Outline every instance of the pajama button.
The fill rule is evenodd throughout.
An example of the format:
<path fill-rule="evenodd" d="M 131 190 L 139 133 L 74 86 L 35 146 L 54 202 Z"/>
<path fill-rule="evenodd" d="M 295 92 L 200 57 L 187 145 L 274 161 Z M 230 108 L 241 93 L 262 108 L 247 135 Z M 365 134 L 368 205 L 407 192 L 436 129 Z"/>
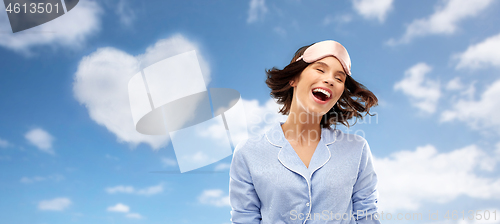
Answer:
<path fill-rule="evenodd" d="M 309 206 L 311 204 L 307 203 L 306 202 L 306 206 Z"/>

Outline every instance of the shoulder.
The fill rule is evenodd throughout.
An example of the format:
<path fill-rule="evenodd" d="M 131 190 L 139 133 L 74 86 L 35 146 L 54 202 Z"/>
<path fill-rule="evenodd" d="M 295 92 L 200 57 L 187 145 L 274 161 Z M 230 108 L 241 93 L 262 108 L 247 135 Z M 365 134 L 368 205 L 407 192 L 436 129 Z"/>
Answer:
<path fill-rule="evenodd" d="M 327 131 L 326 136 L 327 141 L 334 142 L 339 142 L 353 144 L 365 144 L 367 143 L 366 139 L 362 136 L 351 132 L 350 130 L 344 131 L 334 128 L 331 127 L 323 129 Z"/>
<path fill-rule="evenodd" d="M 329 138 L 331 138 L 335 141 L 333 141 L 337 146 L 342 147 L 348 148 L 351 150 L 357 150 L 361 152 L 365 149 L 364 148 L 368 147 L 368 143 L 366 139 L 362 136 L 355 133 L 351 133 L 348 129 L 348 131 L 343 131 L 339 129 L 335 129 L 331 128 L 332 129 L 326 129 L 330 131 L 329 136 Z"/>

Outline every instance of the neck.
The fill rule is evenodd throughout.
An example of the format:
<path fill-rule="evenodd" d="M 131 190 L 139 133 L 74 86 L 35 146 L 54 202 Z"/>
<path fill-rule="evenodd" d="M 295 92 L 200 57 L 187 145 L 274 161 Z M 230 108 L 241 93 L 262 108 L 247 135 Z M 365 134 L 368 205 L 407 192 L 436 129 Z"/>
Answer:
<path fill-rule="evenodd" d="M 321 128 L 320 124 L 321 122 L 322 116 L 315 116 L 311 114 L 305 112 L 301 113 L 290 112 L 285 123 L 281 126 L 283 130 L 286 139 L 301 145 L 306 145 L 316 143 L 320 141 L 321 135 Z"/>

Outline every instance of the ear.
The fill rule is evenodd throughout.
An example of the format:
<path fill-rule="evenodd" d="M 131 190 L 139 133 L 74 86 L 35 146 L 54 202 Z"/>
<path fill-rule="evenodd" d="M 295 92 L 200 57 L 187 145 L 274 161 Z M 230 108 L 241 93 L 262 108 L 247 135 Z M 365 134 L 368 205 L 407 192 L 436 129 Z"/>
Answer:
<path fill-rule="evenodd" d="M 296 87 L 296 86 L 295 82 L 296 84 L 295 80 L 290 80 L 289 83 L 290 86 L 295 87 Z"/>

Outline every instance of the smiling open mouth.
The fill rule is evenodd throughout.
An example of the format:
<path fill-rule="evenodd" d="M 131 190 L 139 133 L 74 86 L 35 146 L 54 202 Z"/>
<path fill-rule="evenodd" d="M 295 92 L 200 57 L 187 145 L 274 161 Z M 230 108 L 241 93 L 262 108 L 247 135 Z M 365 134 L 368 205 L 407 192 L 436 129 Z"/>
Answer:
<path fill-rule="evenodd" d="M 323 89 L 319 88 L 316 88 L 312 90 L 313 96 L 317 99 L 321 101 L 326 101 L 330 99 L 331 95 L 329 92 Z"/>

